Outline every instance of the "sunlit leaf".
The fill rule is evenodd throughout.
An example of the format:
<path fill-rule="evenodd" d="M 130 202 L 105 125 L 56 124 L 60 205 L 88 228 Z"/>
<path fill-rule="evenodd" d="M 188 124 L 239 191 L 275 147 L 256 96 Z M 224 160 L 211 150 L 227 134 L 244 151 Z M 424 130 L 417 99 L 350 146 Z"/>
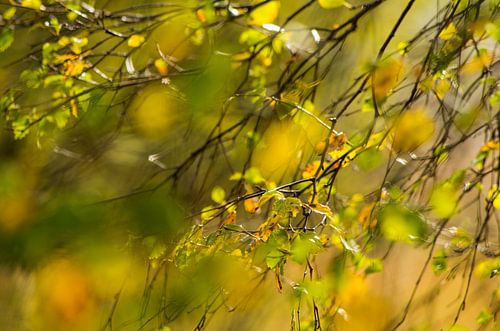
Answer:
<path fill-rule="evenodd" d="M 500 91 L 497 91 L 489 97 L 488 100 L 491 106 L 493 107 L 499 104 L 500 104 Z"/>
<path fill-rule="evenodd" d="M 493 60 L 493 54 L 488 50 L 483 48 L 479 50 L 479 54 L 475 54 L 475 56 L 467 63 L 462 67 L 462 72 L 465 73 L 472 74 L 480 72 L 489 67 Z"/>
<path fill-rule="evenodd" d="M 14 40 L 14 34 L 12 29 L 8 27 L 4 27 L 4 28 L 0 30 L 0 52 L 3 52 L 11 46 Z"/>
<path fill-rule="evenodd" d="M 493 319 L 493 315 L 488 311 L 484 310 L 481 310 L 481 311 L 477 317 L 476 318 L 476 322 L 481 325 L 486 325 Z"/>
<path fill-rule="evenodd" d="M 393 131 L 393 147 L 396 151 L 407 152 L 414 150 L 427 141 L 433 136 L 435 128 L 434 122 L 427 114 L 424 110 L 418 109 L 417 110 L 407 111 L 397 118 L 395 124 Z"/>
<path fill-rule="evenodd" d="M 143 44 L 145 40 L 144 36 L 136 34 L 133 35 L 128 38 L 127 43 L 127 45 L 132 48 L 136 48 Z"/>
<path fill-rule="evenodd" d="M 449 183 L 445 183 L 441 185 L 434 188 L 431 194 L 430 202 L 434 212 L 438 217 L 446 219 L 450 217 L 455 214 L 458 202 L 458 197 L 459 193 L 456 187 L 455 187 Z"/>
<path fill-rule="evenodd" d="M 490 22 L 485 25 L 485 29 L 489 36 L 494 39 L 497 43 L 500 43 L 500 22 Z"/>
<path fill-rule="evenodd" d="M 306 167 L 302 173 L 302 177 L 304 178 L 308 178 L 313 177 L 316 173 L 321 163 L 321 161 L 320 160 L 316 160 L 306 166 Z"/>
<path fill-rule="evenodd" d="M 292 243 L 291 250 L 291 259 L 296 262 L 300 264 L 305 263 L 310 254 L 315 254 L 322 250 L 322 244 L 319 238 L 312 234 L 303 234 L 296 237 Z"/>
<path fill-rule="evenodd" d="M 398 83 L 401 75 L 402 75 L 403 65 L 402 61 L 394 58 L 390 58 L 377 65 L 373 71 L 372 76 L 372 83 L 373 95 L 377 103 L 384 101 L 388 96 L 392 90 Z"/>
<path fill-rule="evenodd" d="M 278 17 L 280 9 L 280 1 L 271 1 L 263 5 L 259 6 L 251 12 L 250 17 L 250 23 L 256 25 L 262 25 L 268 23 L 273 23 Z"/>
<path fill-rule="evenodd" d="M 203 208 L 201 212 L 201 219 L 205 221 L 207 221 L 213 219 L 219 212 L 219 210 L 218 210 L 212 206 L 208 206 L 204 208 Z"/>
<path fill-rule="evenodd" d="M 155 67 L 162 76 L 167 75 L 168 73 L 168 66 L 166 62 L 161 58 L 159 58 L 154 61 L 154 65 Z"/>
<path fill-rule="evenodd" d="M 446 253 L 444 249 L 440 249 L 433 257 L 432 263 L 431 265 L 432 269 L 436 275 L 439 275 L 446 271 L 447 267 L 447 257 Z"/>
<path fill-rule="evenodd" d="M 221 187 L 219 186 L 215 186 L 212 190 L 211 195 L 211 199 L 215 202 L 221 204 L 223 203 L 225 198 L 226 194 L 225 190 Z"/>
<path fill-rule="evenodd" d="M 256 213 L 259 209 L 259 205 L 258 200 L 257 198 L 249 198 L 244 201 L 244 205 L 245 211 L 251 214 L 252 214 Z"/>
<path fill-rule="evenodd" d="M 448 26 L 443 29 L 439 35 L 439 39 L 440 38 L 443 40 L 449 40 L 453 38 L 457 35 L 457 30 L 453 22 L 452 22 L 448 24 Z"/>
<path fill-rule="evenodd" d="M 428 233 L 428 228 L 421 214 L 417 212 L 413 211 L 402 205 L 390 204 L 381 209 L 379 213 L 380 227 L 382 233 L 386 239 L 396 241 L 401 241 L 409 243 L 417 243 L 423 241 L 426 237 Z"/>
<path fill-rule="evenodd" d="M 323 8 L 327 9 L 331 9 L 341 7 L 345 5 L 347 1 L 343 0 L 318 0 L 319 5 Z"/>
<path fill-rule="evenodd" d="M 498 188 L 498 186 L 494 185 L 489 191 L 488 195 L 488 199 L 493 201 L 493 205 L 496 209 L 500 209 L 500 191 Z"/>
<path fill-rule="evenodd" d="M 376 168 L 381 164 L 383 160 L 383 156 L 381 152 L 376 148 L 370 148 L 358 155 L 356 159 L 356 163 L 360 168 L 361 170 L 365 171 L 369 171 Z"/>
<path fill-rule="evenodd" d="M 466 327 L 461 325 L 454 325 L 448 329 L 446 330 L 449 331 L 470 331 L 469 328 Z"/>
<path fill-rule="evenodd" d="M 37 10 L 41 9 L 42 5 L 42 4 L 41 0 L 22 0 L 21 2 L 21 6 L 34 9 Z"/>
<path fill-rule="evenodd" d="M 398 43 L 397 48 L 399 52 L 401 55 L 405 55 L 408 51 L 408 46 L 409 48 L 410 44 L 408 41 L 403 41 Z"/>
<path fill-rule="evenodd" d="M 268 191 L 261 196 L 258 203 L 259 205 L 259 207 L 261 207 L 267 203 L 269 201 L 274 198 L 277 199 L 285 199 L 285 197 L 281 192 L 277 191 Z"/>
<path fill-rule="evenodd" d="M 85 62 L 81 60 L 76 60 L 78 61 L 68 61 L 64 63 L 64 75 L 69 77 L 76 76 L 80 75 L 86 67 L 86 66 Z"/>
<path fill-rule="evenodd" d="M 5 11 L 2 16 L 5 20 L 9 20 L 14 17 L 14 16 L 16 12 L 16 8 L 15 7 L 11 7 L 6 10 Z"/>
<path fill-rule="evenodd" d="M 496 257 L 494 258 L 490 258 L 483 261 L 477 264 L 475 268 L 475 273 L 477 277 L 482 278 L 492 278 L 500 274 L 500 257 Z"/>
<path fill-rule="evenodd" d="M 466 230 L 460 228 L 456 230 L 456 231 L 450 242 L 453 250 L 461 252 L 463 251 L 472 245 L 473 241 L 473 240 L 470 235 Z"/>

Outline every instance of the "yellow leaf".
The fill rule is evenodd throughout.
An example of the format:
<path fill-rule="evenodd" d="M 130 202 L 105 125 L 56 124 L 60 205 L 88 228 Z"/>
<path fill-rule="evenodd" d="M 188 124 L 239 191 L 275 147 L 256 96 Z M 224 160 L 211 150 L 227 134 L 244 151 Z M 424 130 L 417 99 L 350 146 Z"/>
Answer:
<path fill-rule="evenodd" d="M 441 100 L 444 98 L 447 93 L 451 88 L 451 83 L 446 79 L 441 79 L 437 84 L 435 90 L 437 97 Z"/>
<path fill-rule="evenodd" d="M 316 160 L 306 166 L 305 170 L 302 173 L 302 177 L 305 178 L 309 178 L 314 176 L 321 162 L 318 160 Z"/>
<path fill-rule="evenodd" d="M 73 98 L 70 102 L 71 113 L 74 117 L 78 117 L 78 108 L 77 103 Z"/>
<path fill-rule="evenodd" d="M 85 68 L 86 66 L 85 62 L 81 60 L 77 60 L 75 61 L 70 61 L 64 62 L 64 75 L 70 77 L 77 76 L 81 74 Z"/>
<path fill-rule="evenodd" d="M 196 12 L 196 16 L 198 20 L 202 23 L 205 23 L 207 19 L 206 20 L 206 15 L 204 10 L 202 9 L 198 9 Z"/>
<path fill-rule="evenodd" d="M 144 36 L 136 34 L 134 34 L 129 38 L 127 43 L 129 47 L 134 48 L 136 48 L 140 46 L 145 40 Z"/>
<path fill-rule="evenodd" d="M 500 150 L 500 141 L 496 140 L 491 140 L 481 147 L 481 152 L 486 152 L 494 150 Z"/>
<path fill-rule="evenodd" d="M 277 18 L 279 14 L 280 6 L 280 1 L 272 1 L 268 3 L 258 7 L 250 13 L 250 23 L 254 25 L 262 25 L 268 23 L 273 23 Z"/>
<path fill-rule="evenodd" d="M 41 9 L 42 5 L 41 1 L 39 0 L 25 0 L 21 1 L 21 6 L 24 7 L 35 9 L 37 10 Z"/>
<path fill-rule="evenodd" d="M 455 37 L 457 33 L 457 30 L 452 21 L 445 29 L 443 29 L 439 35 L 439 38 L 443 40 L 449 40 Z"/>
<path fill-rule="evenodd" d="M 236 211 L 232 211 L 234 212 L 229 213 L 227 217 L 224 219 L 223 224 L 226 225 L 235 224 L 236 222 Z M 241 257 L 241 254 L 240 255 Z"/>
<path fill-rule="evenodd" d="M 477 73 L 482 71 L 483 69 L 488 68 L 493 61 L 493 55 L 489 53 L 487 49 L 482 49 L 480 50 L 479 51 L 479 55 L 477 55 L 469 62 L 463 66 L 462 70 L 464 73 L 471 74 Z"/>
<path fill-rule="evenodd" d="M 497 186 L 495 184 L 489 191 L 488 195 L 488 199 L 491 200 L 493 200 L 493 205 L 496 209 L 500 209 L 500 192 Z"/>
<path fill-rule="evenodd" d="M 168 66 L 166 62 L 163 59 L 159 58 L 154 61 L 155 68 L 157 69 L 159 73 L 163 76 L 168 74 Z"/>
<path fill-rule="evenodd" d="M 343 6 L 345 5 L 346 1 L 342 0 L 318 0 L 319 5 L 323 8 L 326 9 L 331 9 Z"/>
<path fill-rule="evenodd" d="M 374 217 L 372 217 L 372 213 L 374 206 L 375 208 L 375 203 L 371 203 L 369 204 L 364 206 L 361 210 L 358 216 L 358 221 L 363 227 L 363 229 L 368 229 L 368 228 L 373 230 L 376 226 L 378 220 Z"/>
<path fill-rule="evenodd" d="M 391 90 L 395 87 L 399 80 L 403 68 L 403 64 L 401 60 L 397 59 L 390 59 L 385 61 L 377 66 L 372 75 L 373 94 L 376 101 L 379 102 L 383 101 L 390 94 Z"/>
<path fill-rule="evenodd" d="M 432 119 L 428 116 L 426 112 L 422 110 L 414 110 L 405 112 L 397 119 L 393 130 L 393 148 L 398 152 L 409 152 L 415 149 L 430 139 L 433 135 L 435 129 L 435 125 Z"/>
<path fill-rule="evenodd" d="M 247 199 L 244 201 L 244 205 L 245 211 L 251 214 L 252 214 L 256 213 L 259 209 L 258 199 L 256 198 L 250 198 L 252 199 Z"/>
<path fill-rule="evenodd" d="M 309 205 L 310 208 L 313 212 L 324 215 L 332 215 L 332 212 L 329 206 L 321 204 L 317 203 L 319 204 L 313 204 Z"/>

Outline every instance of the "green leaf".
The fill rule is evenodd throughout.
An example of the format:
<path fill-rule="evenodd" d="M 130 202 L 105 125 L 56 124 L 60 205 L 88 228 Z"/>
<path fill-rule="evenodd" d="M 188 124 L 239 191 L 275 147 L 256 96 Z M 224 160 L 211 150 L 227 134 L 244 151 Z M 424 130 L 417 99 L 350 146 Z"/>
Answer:
<path fill-rule="evenodd" d="M 265 182 L 265 180 L 262 176 L 260 172 L 257 168 L 253 167 L 251 167 L 246 171 L 244 175 L 244 179 L 250 184 L 260 184 L 264 182 Z"/>
<path fill-rule="evenodd" d="M 12 128 L 14 132 L 14 138 L 17 139 L 21 139 L 28 135 L 29 131 L 29 129 L 30 121 L 28 116 L 19 116 L 17 119 L 12 122 Z"/>
<path fill-rule="evenodd" d="M 69 120 L 70 116 L 70 112 L 65 109 L 63 109 L 54 113 L 53 118 L 55 122 L 57 127 L 60 129 L 64 128 L 67 124 Z"/>
<path fill-rule="evenodd" d="M 476 318 L 476 322 L 481 325 L 486 325 L 493 319 L 493 315 L 489 312 L 484 310 L 482 310 Z"/>
<path fill-rule="evenodd" d="M 455 326 L 451 326 L 448 330 L 449 331 L 469 331 L 469 329 L 467 327 L 459 325 L 453 325 Z"/>
<path fill-rule="evenodd" d="M 360 253 L 357 253 L 352 255 L 353 262 L 356 267 L 357 270 L 364 270 L 365 274 L 377 273 L 383 270 L 383 263 L 381 259 L 373 258 L 373 259 L 366 256 Z"/>
<path fill-rule="evenodd" d="M 389 204 L 381 209 L 379 215 L 381 231 L 385 238 L 392 241 L 400 241 L 408 243 L 415 243 L 422 242 L 426 237 L 428 233 L 428 228 L 421 214 L 402 205 L 394 204 Z"/>
<path fill-rule="evenodd" d="M 282 251 L 278 249 L 274 249 L 266 255 L 266 265 L 271 269 L 273 269 L 283 261 L 286 254 Z"/>
<path fill-rule="evenodd" d="M 495 22 L 497 23 L 488 23 L 485 25 L 485 29 L 489 36 L 494 39 L 497 43 L 500 43 L 500 27 L 499 22 Z"/>
<path fill-rule="evenodd" d="M 243 225 L 235 224 L 226 224 L 223 226 L 225 230 L 236 232 L 241 232 L 246 230 L 241 226 Z"/>
<path fill-rule="evenodd" d="M 317 253 L 322 250 L 322 244 L 319 238 L 313 234 L 302 234 L 297 236 L 292 243 L 291 250 L 291 259 L 296 262 L 300 264 L 304 264 L 311 253 L 312 254 Z"/>
<path fill-rule="evenodd" d="M 368 274 L 380 272 L 383 270 L 383 264 L 382 260 L 378 259 L 369 259 L 369 264 L 365 269 L 365 273 Z"/>
<path fill-rule="evenodd" d="M 9 48 L 12 44 L 14 40 L 14 34 L 12 29 L 8 27 L 4 27 L 0 32 L 0 52 L 3 52 Z"/>
<path fill-rule="evenodd" d="M 376 148 L 370 148 L 363 152 L 359 154 L 359 155 L 356 159 L 356 164 L 358 165 L 360 169 L 364 171 L 368 171 L 374 169 L 380 165 L 382 163 L 383 159 L 382 153 Z"/>
<path fill-rule="evenodd" d="M 488 100 L 491 106 L 493 107 L 500 103 L 500 91 L 497 91 L 489 97 Z"/>
<path fill-rule="evenodd" d="M 28 88 L 39 88 L 43 81 L 43 71 L 41 70 L 31 70 L 27 69 L 22 72 L 20 76 L 20 79 L 25 83 Z"/>
<path fill-rule="evenodd" d="M 450 242 L 451 245 L 453 250 L 458 251 L 463 251 L 472 245 L 473 241 L 473 240 L 469 233 L 464 230 L 459 228 L 460 229 L 457 229 L 455 234 L 452 238 Z"/>
<path fill-rule="evenodd" d="M 439 275 L 443 273 L 446 269 L 447 268 L 446 253 L 444 249 L 440 249 L 433 258 L 432 263 L 432 269 L 436 275 Z"/>
<path fill-rule="evenodd" d="M 16 7 L 10 7 L 2 15 L 5 20 L 9 20 L 15 15 L 16 11 Z"/>

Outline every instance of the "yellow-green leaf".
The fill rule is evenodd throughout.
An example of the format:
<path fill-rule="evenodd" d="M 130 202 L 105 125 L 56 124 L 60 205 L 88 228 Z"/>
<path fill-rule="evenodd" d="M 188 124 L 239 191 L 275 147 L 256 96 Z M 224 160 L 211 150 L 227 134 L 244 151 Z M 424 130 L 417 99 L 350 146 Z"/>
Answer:
<path fill-rule="evenodd" d="M 452 21 L 447 27 L 443 29 L 439 35 L 439 38 L 443 40 L 449 40 L 453 38 L 457 35 L 457 30 Z"/>
<path fill-rule="evenodd" d="M 346 1 L 342 0 L 318 0 L 319 5 L 323 8 L 326 9 L 331 9 L 341 7 L 345 5 L 346 3 Z"/>
<path fill-rule="evenodd" d="M 433 211 L 438 217 L 443 218 L 448 218 L 452 216 L 456 212 L 458 196 L 458 190 L 449 183 L 445 183 L 435 188 L 432 192 L 431 196 L 430 201 Z"/>
<path fill-rule="evenodd" d="M 212 191 L 211 194 L 211 199 L 215 202 L 221 204 L 224 202 L 225 197 L 226 193 L 224 189 L 223 188 L 219 186 L 215 186 Z"/>
<path fill-rule="evenodd" d="M 8 27 L 4 27 L 0 32 L 0 52 L 2 52 L 9 48 L 12 44 L 14 40 L 13 31 L 13 30 Z"/>
<path fill-rule="evenodd" d="M 277 18 L 279 14 L 280 6 L 280 1 L 272 1 L 258 7 L 250 13 L 250 23 L 256 25 L 262 25 L 268 23 L 273 23 Z"/>

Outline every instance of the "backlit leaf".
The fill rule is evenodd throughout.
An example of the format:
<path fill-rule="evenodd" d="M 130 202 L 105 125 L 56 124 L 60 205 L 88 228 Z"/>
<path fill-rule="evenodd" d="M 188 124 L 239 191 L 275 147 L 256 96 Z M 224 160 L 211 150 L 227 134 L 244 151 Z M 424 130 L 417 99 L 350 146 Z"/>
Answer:
<path fill-rule="evenodd" d="M 280 8 L 280 1 L 271 1 L 270 2 L 260 6 L 251 12 L 250 17 L 250 23 L 256 25 L 262 25 L 268 23 L 273 23 L 277 18 L 279 14 Z"/>
<path fill-rule="evenodd" d="M 221 204 L 224 202 L 225 197 L 226 193 L 224 189 L 223 188 L 219 186 L 215 186 L 212 190 L 211 195 L 211 199 L 215 202 Z"/>
<path fill-rule="evenodd" d="M 166 62 L 161 58 L 159 58 L 154 61 L 155 68 L 157 69 L 159 73 L 163 76 L 168 74 L 168 66 Z"/>
<path fill-rule="evenodd" d="M 382 208 L 379 213 L 380 227 L 382 233 L 386 239 L 394 241 L 401 241 L 409 243 L 417 243 L 422 241 L 426 238 L 428 231 L 427 226 L 421 214 L 402 205 L 395 204 L 391 204 Z"/>
<path fill-rule="evenodd" d="M 445 183 L 439 186 L 438 186 L 432 191 L 430 201 L 433 211 L 438 217 L 443 218 L 449 218 L 456 212 L 458 196 L 459 193 L 455 187 L 449 183 Z"/>
<path fill-rule="evenodd" d="M 12 29 L 8 27 L 4 27 L 0 32 L 0 52 L 3 52 L 11 46 L 14 40 L 14 36 L 13 31 Z"/>
<path fill-rule="evenodd" d="M 443 40 L 449 40 L 453 38 L 457 35 L 457 30 L 452 21 L 448 26 L 443 29 L 439 35 L 439 39 L 440 38 Z"/>
<path fill-rule="evenodd" d="M 434 122 L 427 114 L 424 110 L 418 109 L 419 110 L 406 111 L 397 119 L 393 131 L 393 148 L 399 152 L 410 152 L 429 140 L 433 135 L 435 128 Z"/>
<path fill-rule="evenodd" d="M 323 8 L 326 9 L 331 9 L 343 6 L 347 3 L 346 2 L 345 0 L 318 0 L 319 5 Z"/>
<path fill-rule="evenodd" d="M 400 59 L 395 59 L 391 58 L 377 65 L 375 69 L 372 74 L 372 83 L 373 95 L 377 103 L 384 101 L 398 82 L 402 73 L 403 68 L 403 64 Z"/>
<path fill-rule="evenodd" d="M 132 48 L 136 48 L 140 46 L 145 40 L 144 36 L 136 34 L 130 36 L 127 42 L 127 45 Z"/>

